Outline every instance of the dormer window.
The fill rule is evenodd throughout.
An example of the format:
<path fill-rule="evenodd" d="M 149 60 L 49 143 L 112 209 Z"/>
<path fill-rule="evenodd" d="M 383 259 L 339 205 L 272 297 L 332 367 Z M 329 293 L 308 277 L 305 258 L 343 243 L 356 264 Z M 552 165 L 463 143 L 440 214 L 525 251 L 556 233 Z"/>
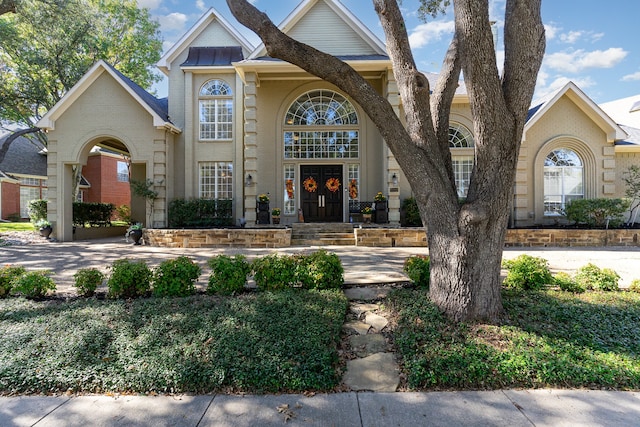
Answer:
<path fill-rule="evenodd" d="M 233 117 L 233 100 L 231 87 L 222 80 L 214 79 L 206 82 L 201 88 L 199 92 L 199 132 L 200 140 L 228 140 L 232 139 Z"/>

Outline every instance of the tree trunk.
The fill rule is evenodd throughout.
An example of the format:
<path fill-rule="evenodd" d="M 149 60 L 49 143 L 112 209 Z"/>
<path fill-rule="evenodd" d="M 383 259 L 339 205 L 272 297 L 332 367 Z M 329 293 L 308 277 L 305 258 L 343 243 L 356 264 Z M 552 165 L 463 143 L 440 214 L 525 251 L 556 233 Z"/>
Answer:
<path fill-rule="evenodd" d="M 6 13 L 15 13 L 16 11 L 16 5 L 14 0 L 0 0 L 0 15 L 2 15 Z"/>

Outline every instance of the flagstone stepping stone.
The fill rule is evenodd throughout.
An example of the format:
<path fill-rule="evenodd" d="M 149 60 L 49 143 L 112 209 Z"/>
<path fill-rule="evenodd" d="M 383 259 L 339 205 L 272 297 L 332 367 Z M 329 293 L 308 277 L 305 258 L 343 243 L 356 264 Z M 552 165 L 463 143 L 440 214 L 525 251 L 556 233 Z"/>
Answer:
<path fill-rule="evenodd" d="M 361 335 L 366 335 L 368 332 L 371 326 L 368 324 L 363 322 L 357 321 L 349 321 L 351 322 L 346 322 L 343 326 L 343 328 L 352 330 Z"/>
<path fill-rule="evenodd" d="M 387 343 L 383 336 L 379 334 L 368 334 L 366 335 L 355 335 L 350 337 L 350 345 L 352 349 L 358 357 L 363 358 L 376 353 L 385 352 L 387 348 Z"/>
<path fill-rule="evenodd" d="M 349 300 L 373 301 L 385 298 L 391 290 L 391 287 L 371 286 L 365 287 L 355 287 L 347 288 L 343 291 Z"/>
<path fill-rule="evenodd" d="M 363 313 L 377 310 L 380 308 L 379 304 L 363 303 L 351 303 L 350 306 L 350 311 L 355 314 L 357 315 L 361 315 Z"/>
<path fill-rule="evenodd" d="M 380 331 L 385 327 L 388 325 L 388 321 L 385 317 L 372 313 L 367 313 L 365 319 L 365 323 L 371 325 L 376 331 Z"/>
<path fill-rule="evenodd" d="M 365 358 L 351 360 L 347 362 L 347 369 L 343 379 L 344 384 L 354 391 L 359 391 L 368 390 L 378 392 L 395 392 L 400 382 L 399 375 L 399 368 L 392 353 L 377 353 Z"/>

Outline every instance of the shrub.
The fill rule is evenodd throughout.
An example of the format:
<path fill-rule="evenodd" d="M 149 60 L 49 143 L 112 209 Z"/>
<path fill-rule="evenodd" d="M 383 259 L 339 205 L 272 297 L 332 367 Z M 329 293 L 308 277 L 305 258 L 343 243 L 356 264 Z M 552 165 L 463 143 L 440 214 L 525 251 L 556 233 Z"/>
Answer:
<path fill-rule="evenodd" d="M 620 277 L 615 271 L 606 268 L 602 269 L 591 263 L 579 269 L 575 277 L 576 281 L 586 289 L 590 290 L 609 291 L 616 291 L 619 289 L 618 284 Z"/>
<path fill-rule="evenodd" d="M 76 288 L 79 295 L 87 297 L 94 295 L 96 289 L 103 283 L 105 276 L 102 272 L 95 268 L 83 268 L 85 269 L 80 269 L 73 275 L 74 279 L 74 285 Z"/>
<path fill-rule="evenodd" d="M 634 279 L 631 283 L 628 289 L 632 292 L 640 293 L 640 279 Z"/>
<path fill-rule="evenodd" d="M 629 207 L 629 201 L 624 199 L 596 198 L 598 199 L 579 199 L 569 202 L 565 209 L 566 218 L 578 224 L 586 225 L 592 227 L 616 227 L 622 224 L 624 220 L 624 214 Z"/>
<path fill-rule="evenodd" d="M 22 266 L 15 266 L 7 265 L 4 267 L 0 268 L 0 298 L 3 298 L 9 295 L 11 291 L 14 286 L 16 280 L 26 272 L 26 269 Z"/>
<path fill-rule="evenodd" d="M 401 209 L 404 213 L 404 219 L 403 226 L 416 226 L 420 227 L 423 226 L 419 210 L 416 199 L 412 197 L 403 200 Z"/>
<path fill-rule="evenodd" d="M 111 225 L 111 219 L 116 206 L 112 203 L 86 202 L 74 202 L 72 207 L 73 225 L 79 227 L 84 227 L 88 224 L 92 226 L 106 227 Z"/>
<path fill-rule="evenodd" d="M 252 268 L 254 272 L 254 279 L 258 288 L 262 290 L 281 290 L 289 287 L 293 287 L 297 282 L 296 265 L 297 263 L 294 256 L 286 255 L 272 254 L 256 259 L 252 264 Z"/>
<path fill-rule="evenodd" d="M 208 260 L 208 264 L 211 269 L 211 273 L 208 282 L 207 292 L 211 294 L 217 293 L 222 294 L 231 294 L 243 291 L 246 279 L 251 269 L 250 264 L 246 261 L 246 257 L 242 255 L 236 255 L 232 257 L 225 255 L 218 255 Z"/>
<path fill-rule="evenodd" d="M 567 273 L 563 272 L 558 272 L 554 277 L 554 284 L 564 291 L 569 292 L 577 293 L 581 293 L 585 292 L 585 288 Z"/>
<path fill-rule="evenodd" d="M 545 285 L 553 283 L 553 278 L 549 270 L 547 260 L 539 257 L 534 257 L 529 255 L 523 254 L 512 260 L 503 260 L 503 268 L 509 270 L 503 284 L 505 287 L 526 290 L 535 290 L 544 288 Z"/>
<path fill-rule="evenodd" d="M 300 255 L 294 258 L 297 264 L 296 269 L 297 282 L 301 283 L 303 288 L 312 289 L 340 289 L 344 283 L 343 275 L 344 271 L 343 267 L 339 258 L 335 253 L 329 253 L 324 250 L 320 250 L 307 255 Z"/>
<path fill-rule="evenodd" d="M 428 289 L 430 280 L 430 257 L 427 255 L 412 255 L 406 259 L 403 266 L 403 270 L 409 278 L 416 286 Z"/>
<path fill-rule="evenodd" d="M 162 261 L 154 271 L 153 278 L 153 294 L 156 296 L 187 296 L 195 293 L 195 283 L 202 271 L 201 267 L 188 257 L 184 256 L 177 257 L 179 258 Z"/>
<path fill-rule="evenodd" d="M 25 297 L 29 299 L 39 299 L 44 297 L 48 291 L 53 291 L 57 288 L 54 282 L 49 276 L 51 271 L 45 270 L 40 270 L 36 271 L 27 272 L 19 276 L 14 282 L 14 291 L 21 293 Z"/>
<path fill-rule="evenodd" d="M 112 272 L 107 282 L 109 298 L 133 298 L 147 294 L 151 288 L 152 271 L 144 261 L 134 261 L 127 259 L 121 259 L 113 262 L 111 266 Z"/>
<path fill-rule="evenodd" d="M 33 200 L 28 203 L 28 211 L 31 222 L 35 224 L 39 220 L 47 218 L 47 200 L 38 199 L 40 200 Z"/>
<path fill-rule="evenodd" d="M 192 228 L 233 225 L 233 220 L 232 211 L 233 201 L 225 199 L 193 199 L 189 200 L 181 199 L 175 199 L 169 203 L 168 212 L 169 226 L 175 228 L 191 227 Z"/>
<path fill-rule="evenodd" d="M 116 217 L 120 220 L 127 223 L 131 223 L 131 210 L 129 206 L 124 204 L 119 206 L 116 209 Z"/>

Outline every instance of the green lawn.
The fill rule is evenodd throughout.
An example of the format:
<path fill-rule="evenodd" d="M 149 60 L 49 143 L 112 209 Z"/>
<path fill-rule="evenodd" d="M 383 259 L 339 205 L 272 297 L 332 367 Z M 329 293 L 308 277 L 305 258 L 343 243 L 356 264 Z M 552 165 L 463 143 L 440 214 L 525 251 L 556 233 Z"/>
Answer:
<path fill-rule="evenodd" d="M 640 294 L 628 292 L 589 292 L 577 295 L 550 290 L 537 292 L 503 291 L 503 297 L 507 320 L 500 326 L 484 324 L 454 324 L 446 320 L 430 302 L 426 291 L 398 291 L 390 297 L 389 305 L 399 316 L 399 324 L 395 334 L 395 341 L 403 360 L 403 367 L 407 375 L 409 386 L 414 389 L 479 389 L 559 387 L 581 387 L 601 389 L 640 389 Z"/>
<path fill-rule="evenodd" d="M 201 295 L 185 298 L 147 298 L 127 301 L 83 299 L 67 302 L 54 301 L 34 302 L 19 298 L 0 299 L 0 393 L 54 393 L 67 391 L 98 392 L 212 392 L 217 391 L 278 392 L 332 389 L 339 384 L 337 347 L 348 303 L 341 291 L 292 291 L 273 293 L 266 292 L 224 298 Z"/>
<path fill-rule="evenodd" d="M 34 231 L 34 227 L 32 223 L 28 222 L 0 222 L 0 232 L 15 231 Z"/>

